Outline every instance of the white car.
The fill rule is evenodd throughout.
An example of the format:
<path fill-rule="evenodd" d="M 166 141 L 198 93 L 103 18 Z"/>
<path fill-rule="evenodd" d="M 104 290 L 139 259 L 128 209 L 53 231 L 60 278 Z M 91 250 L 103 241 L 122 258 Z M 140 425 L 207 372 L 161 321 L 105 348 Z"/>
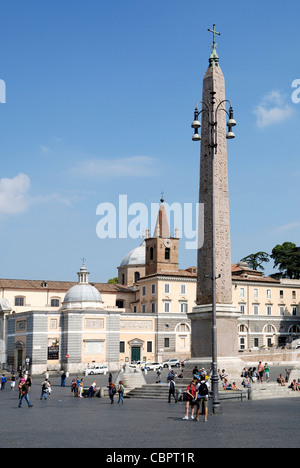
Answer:
<path fill-rule="evenodd" d="M 144 361 L 139 361 L 135 362 L 132 362 L 129 367 L 136 368 L 144 368 L 144 365 L 147 363 Z"/>
<path fill-rule="evenodd" d="M 150 362 L 146 363 L 142 369 L 144 369 L 146 367 L 148 371 L 153 370 L 153 371 L 157 371 L 158 369 L 162 369 L 162 364 L 155 362 Z"/>
<path fill-rule="evenodd" d="M 106 375 L 108 371 L 108 367 L 106 366 L 94 366 L 86 368 L 83 372 L 84 375 L 102 375 L 100 374 Z"/>
<path fill-rule="evenodd" d="M 161 365 L 165 368 L 172 367 L 180 367 L 180 361 L 178 359 L 174 358 L 173 358 L 168 361 L 165 362 Z"/>

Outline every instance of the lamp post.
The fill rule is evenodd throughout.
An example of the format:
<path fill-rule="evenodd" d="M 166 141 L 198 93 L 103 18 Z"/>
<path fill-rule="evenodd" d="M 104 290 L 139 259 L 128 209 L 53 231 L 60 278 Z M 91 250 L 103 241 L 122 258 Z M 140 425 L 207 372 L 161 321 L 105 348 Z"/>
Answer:
<path fill-rule="evenodd" d="M 209 135 L 209 151 L 211 159 L 211 174 L 212 172 L 211 197 L 212 231 L 211 236 L 211 276 L 208 275 L 212 282 L 211 290 L 212 294 L 212 375 L 211 379 L 212 383 L 213 405 L 214 414 L 220 414 L 222 411 L 219 396 L 219 391 L 218 387 L 219 381 L 217 362 L 218 357 L 217 352 L 217 338 L 216 282 L 222 275 L 216 276 L 215 240 L 215 219 L 214 170 L 215 158 L 218 148 L 218 115 L 219 111 L 223 111 L 227 114 L 228 118 L 227 124 L 228 130 L 226 135 L 226 139 L 234 139 L 235 135 L 232 129 L 236 124 L 233 115 L 233 109 L 230 101 L 226 100 L 216 103 L 214 87 L 213 85 L 210 93 L 211 97 L 210 102 L 199 101 L 196 106 L 194 113 L 194 120 L 191 125 L 194 130 L 193 141 L 201 141 L 201 136 L 199 132 L 201 125 L 199 118 L 200 113 L 207 113 L 208 117 Z M 202 104 L 202 111 L 197 110 L 200 103 Z M 230 104 L 229 111 L 226 110 L 226 103 Z"/>

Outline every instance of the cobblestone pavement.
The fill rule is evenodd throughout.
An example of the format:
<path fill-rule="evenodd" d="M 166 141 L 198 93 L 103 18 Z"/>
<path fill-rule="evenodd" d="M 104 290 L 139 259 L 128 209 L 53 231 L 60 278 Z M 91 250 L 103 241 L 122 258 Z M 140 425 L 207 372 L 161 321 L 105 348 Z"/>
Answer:
<path fill-rule="evenodd" d="M 79 399 L 70 397 L 69 387 L 61 388 L 58 378 L 51 378 L 53 390 L 51 398 L 46 401 L 40 401 L 40 386 L 42 379 L 35 378 L 29 397 L 34 408 L 28 408 L 25 400 L 21 409 L 17 408 L 18 402 L 17 390 L 11 391 L 8 384 L 6 389 L 0 392 L 0 403 L 1 427 L 0 448 L 34 447 L 39 448 L 81 447 L 100 448 L 145 448 L 168 449 L 214 447 L 260 448 L 271 447 L 290 448 L 299 446 L 300 420 L 299 416 L 300 406 L 300 398 L 281 400 L 251 401 L 242 402 L 234 401 L 223 402 L 223 414 L 209 417 L 208 422 L 183 421 L 184 411 L 184 403 L 168 403 L 163 401 L 147 400 L 125 399 L 124 405 L 117 405 L 117 398 L 113 406 L 107 398 Z M 97 376 L 98 386 L 107 384 L 107 376 Z M 85 379 L 87 384 L 92 380 L 91 376 Z"/>

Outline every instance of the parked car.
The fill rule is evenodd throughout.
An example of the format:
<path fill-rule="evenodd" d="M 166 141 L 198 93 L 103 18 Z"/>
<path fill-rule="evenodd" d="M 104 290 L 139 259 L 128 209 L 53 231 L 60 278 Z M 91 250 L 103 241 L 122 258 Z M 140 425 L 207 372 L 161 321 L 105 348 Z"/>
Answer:
<path fill-rule="evenodd" d="M 165 362 L 161 365 L 165 368 L 172 367 L 180 367 L 180 361 L 178 359 L 174 358 L 173 358 L 168 361 Z"/>
<path fill-rule="evenodd" d="M 135 362 L 132 362 L 129 367 L 136 368 L 144 368 L 144 365 L 147 363 L 144 361 L 139 361 Z"/>
<path fill-rule="evenodd" d="M 98 375 L 102 374 L 106 375 L 108 372 L 108 367 L 106 366 L 93 366 L 86 368 L 83 372 L 83 374 L 87 376 L 88 375 Z"/>
<path fill-rule="evenodd" d="M 148 371 L 153 370 L 153 371 L 157 371 L 158 369 L 162 369 L 162 364 L 155 362 L 149 362 L 145 364 L 142 368 L 143 370 L 146 367 Z"/>

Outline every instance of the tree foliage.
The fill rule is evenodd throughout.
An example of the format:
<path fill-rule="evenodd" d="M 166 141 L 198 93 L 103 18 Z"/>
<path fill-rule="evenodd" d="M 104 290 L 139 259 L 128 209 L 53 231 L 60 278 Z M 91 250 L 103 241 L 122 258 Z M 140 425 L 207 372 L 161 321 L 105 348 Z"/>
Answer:
<path fill-rule="evenodd" d="M 285 242 L 281 245 L 277 245 L 273 248 L 272 252 L 271 257 L 274 261 L 274 266 L 278 267 L 283 277 L 286 277 L 292 279 L 300 279 L 300 247 L 297 247 L 295 243 L 289 242 Z"/>
<path fill-rule="evenodd" d="M 265 252 L 261 251 L 255 254 L 251 254 L 240 260 L 243 262 L 247 262 L 250 268 L 254 270 L 258 270 L 259 269 L 264 270 L 264 268 L 262 265 L 263 263 L 268 262 L 270 261 L 269 254 Z"/>

